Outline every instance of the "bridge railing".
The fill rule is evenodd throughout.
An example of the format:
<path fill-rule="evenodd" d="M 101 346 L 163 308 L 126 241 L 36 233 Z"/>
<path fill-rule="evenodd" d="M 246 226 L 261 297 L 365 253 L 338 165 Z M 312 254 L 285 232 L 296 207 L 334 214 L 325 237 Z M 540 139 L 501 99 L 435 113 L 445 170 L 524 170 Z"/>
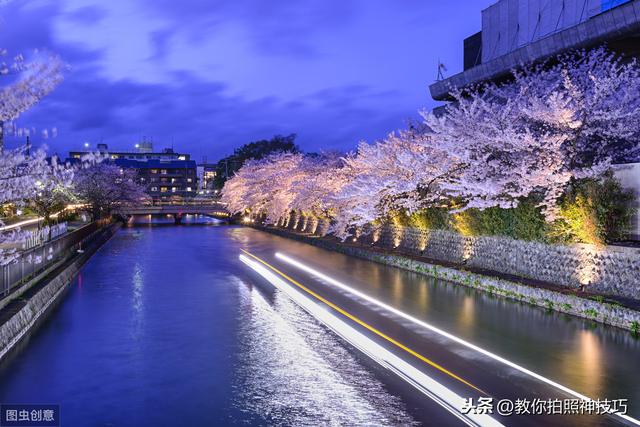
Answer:
<path fill-rule="evenodd" d="M 225 206 L 228 204 L 215 200 L 185 200 L 181 201 L 156 201 L 144 203 L 143 206 L 179 206 Z"/>

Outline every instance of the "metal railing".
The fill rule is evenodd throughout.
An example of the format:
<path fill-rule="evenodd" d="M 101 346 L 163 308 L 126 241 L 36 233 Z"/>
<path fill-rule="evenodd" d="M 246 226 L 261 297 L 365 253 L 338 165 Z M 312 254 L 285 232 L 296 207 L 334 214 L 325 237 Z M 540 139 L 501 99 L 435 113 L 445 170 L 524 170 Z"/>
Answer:
<path fill-rule="evenodd" d="M 218 200 L 210 199 L 184 199 L 173 201 L 169 200 L 165 201 L 158 201 L 148 202 L 142 205 L 145 206 L 205 206 L 215 206 L 217 205 L 224 206 L 227 204 Z"/>
<path fill-rule="evenodd" d="M 69 233 L 64 234 L 58 237 L 40 245 L 23 251 L 17 259 L 12 263 L 0 267 L 0 299 L 5 297 L 16 287 L 21 285 L 46 269 L 55 263 L 78 251 L 86 238 L 102 227 L 104 223 L 93 222 Z"/>
<path fill-rule="evenodd" d="M 22 245 L 22 250 L 30 249 L 40 245 L 46 242 L 54 239 L 67 232 L 67 222 L 62 223 L 50 226 L 46 226 L 38 230 L 26 232 L 26 236 Z"/>

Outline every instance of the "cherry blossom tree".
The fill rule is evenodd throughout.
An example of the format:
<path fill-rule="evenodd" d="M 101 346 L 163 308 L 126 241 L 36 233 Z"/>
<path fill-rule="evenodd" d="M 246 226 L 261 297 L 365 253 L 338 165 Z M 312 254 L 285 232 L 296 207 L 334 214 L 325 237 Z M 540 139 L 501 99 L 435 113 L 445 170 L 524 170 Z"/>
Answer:
<path fill-rule="evenodd" d="M 129 169 L 124 169 L 108 162 L 87 163 L 75 173 L 74 182 L 74 191 L 79 200 L 90 204 L 93 219 L 97 220 L 119 212 L 123 207 L 140 204 L 147 200 L 148 196 L 145 192 L 145 187 L 139 184 L 136 171 Z"/>
<path fill-rule="evenodd" d="M 43 218 L 43 225 L 49 225 L 50 221 L 51 215 L 64 209 L 67 205 L 75 200 L 75 195 L 73 192 L 73 179 L 76 168 L 60 162 L 58 158 L 54 156 L 48 162 L 41 175 L 35 183 L 34 194 L 30 197 L 29 204 L 33 211 Z"/>
<path fill-rule="evenodd" d="M 304 156 L 296 153 L 279 152 L 270 155 L 261 160 L 249 160 L 225 185 L 222 192 L 222 201 L 228 203 L 228 209 L 233 213 L 243 212 L 248 209 L 255 213 L 266 213 L 268 222 L 275 222 L 291 210 L 295 193 L 292 189 L 292 183 L 299 178 L 300 166 Z"/>
<path fill-rule="evenodd" d="M 455 102 L 448 106 L 445 115 L 437 116 L 432 113 L 422 113 L 435 143 L 462 167 L 458 178 L 445 185 L 450 195 L 464 200 L 461 209 L 497 206 L 508 208 L 517 205 L 520 199 L 531 194 L 541 194 L 541 206 L 549 219 L 556 217 L 558 200 L 571 180 L 598 176 L 608 169 L 612 161 L 636 158 L 639 152 L 640 120 L 640 69 L 635 60 L 625 62 L 603 48 L 587 52 L 580 52 L 564 55 L 553 64 L 541 64 L 514 72 L 514 82 L 505 85 L 487 84 L 464 92 L 459 90 L 453 92 Z"/>
<path fill-rule="evenodd" d="M 347 170 L 343 168 L 345 164 L 344 159 L 339 152 L 326 152 L 320 154 L 306 155 L 299 164 L 299 170 L 296 177 L 292 184 L 295 195 L 291 203 L 292 208 L 305 214 L 320 217 L 326 217 L 331 216 L 334 209 L 333 195 L 347 180 Z"/>
<path fill-rule="evenodd" d="M 37 183 L 43 184 L 50 170 L 44 150 L 38 150 L 31 155 L 27 146 L 13 150 L 4 150 L 5 131 L 20 115 L 38 102 L 58 85 L 62 78 L 63 64 L 58 56 L 37 52 L 30 61 L 25 61 L 24 57 L 19 55 L 8 61 L 2 59 L 8 56 L 6 50 L 0 50 L 0 74 L 3 78 L 3 84 L 0 88 L 0 204 L 23 204 L 26 200 L 37 196 Z M 10 247 L 25 237 L 19 229 L 6 230 L 0 220 L 0 245 Z M 16 250 L 0 249 L 0 263 L 5 264 L 13 261 L 17 256 Z"/>
<path fill-rule="evenodd" d="M 384 140 L 372 144 L 360 143 L 357 154 L 345 157 L 345 169 L 351 177 L 331 198 L 337 206 L 333 231 L 342 237 L 350 226 L 360 227 L 388 214 L 392 210 L 402 209 L 408 212 L 443 203 L 445 197 L 443 186 L 459 168 L 458 160 L 449 156 L 439 145 L 433 143 L 433 137 L 421 128 L 412 127 L 408 130 L 392 133 Z"/>
<path fill-rule="evenodd" d="M 9 80 L 8 84 L 0 89 L 0 152 L 4 147 L 4 135 L 7 125 L 18 118 L 21 114 L 29 109 L 52 91 L 61 81 L 65 65 L 58 56 L 45 53 L 36 53 L 31 61 L 25 61 L 22 55 L 18 55 L 8 63 L 4 61 L 0 63 L 0 74 Z M 7 51 L 0 51 L 0 56 L 7 56 Z"/>
<path fill-rule="evenodd" d="M 287 215 L 292 211 L 317 216 L 326 216 L 333 207 L 331 197 L 336 188 L 336 183 L 341 182 L 343 160 L 338 153 L 326 153 L 315 155 L 305 155 L 298 153 L 275 153 L 261 160 L 250 160 L 229 180 L 225 184 L 222 194 L 222 201 L 228 203 L 228 209 L 235 214 L 249 210 L 255 214 L 266 214 L 268 223 L 274 223 Z"/>
<path fill-rule="evenodd" d="M 268 222 L 273 223 L 293 210 L 332 217 L 332 232 L 344 238 L 356 228 L 360 228 L 399 209 L 409 213 L 428 207 L 446 207 L 455 212 L 471 208 L 514 208 L 524 197 L 535 196 L 549 221 L 558 214 L 558 200 L 570 184 L 583 178 L 597 178 L 610 168 L 611 162 L 638 159 L 640 151 L 640 68 L 634 60 L 624 61 L 604 49 L 567 54 L 548 63 L 526 67 L 513 73 L 513 80 L 506 84 L 489 83 L 474 88 L 453 91 L 454 100 L 441 116 L 423 111 L 424 124 L 390 134 L 386 139 L 372 144 L 360 143 L 356 153 L 341 157 L 316 158 L 299 154 L 281 153 L 248 163 L 224 186 L 223 197 L 233 212 L 242 212 L 247 209 L 268 215 Z"/>

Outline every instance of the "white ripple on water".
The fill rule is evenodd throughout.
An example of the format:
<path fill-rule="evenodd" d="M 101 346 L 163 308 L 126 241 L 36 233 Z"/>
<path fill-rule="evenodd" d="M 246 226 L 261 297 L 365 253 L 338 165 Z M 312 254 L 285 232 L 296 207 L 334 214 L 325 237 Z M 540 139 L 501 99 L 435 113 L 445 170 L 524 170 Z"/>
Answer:
<path fill-rule="evenodd" d="M 268 302 L 259 291 L 240 284 L 240 310 L 241 316 L 240 339 L 241 345 L 240 360 L 235 373 L 235 404 L 240 410 L 252 412 L 273 424 L 284 425 L 411 425 L 415 423 L 398 397 L 391 395 L 375 377 L 327 330 L 285 296 L 276 291 L 273 303 Z"/>

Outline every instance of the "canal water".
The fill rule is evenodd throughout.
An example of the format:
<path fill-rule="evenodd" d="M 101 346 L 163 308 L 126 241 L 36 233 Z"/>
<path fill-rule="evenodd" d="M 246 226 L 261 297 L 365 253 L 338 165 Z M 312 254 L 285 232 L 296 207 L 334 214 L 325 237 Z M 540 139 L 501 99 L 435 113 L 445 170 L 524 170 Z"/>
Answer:
<path fill-rule="evenodd" d="M 238 259 L 240 248 L 258 251 L 279 251 L 313 262 L 314 266 L 445 330 L 510 359 L 592 397 L 627 398 L 636 418 L 640 392 L 637 382 L 640 342 L 627 332 L 489 296 L 462 287 L 320 249 L 247 228 L 226 226 L 139 226 L 122 229 L 85 265 L 62 301 L 36 331 L 0 365 L 0 402 L 60 404 L 63 425 L 84 426 L 266 425 L 410 425 L 416 421 L 415 407 L 364 360 L 290 301 L 250 272 Z"/>

